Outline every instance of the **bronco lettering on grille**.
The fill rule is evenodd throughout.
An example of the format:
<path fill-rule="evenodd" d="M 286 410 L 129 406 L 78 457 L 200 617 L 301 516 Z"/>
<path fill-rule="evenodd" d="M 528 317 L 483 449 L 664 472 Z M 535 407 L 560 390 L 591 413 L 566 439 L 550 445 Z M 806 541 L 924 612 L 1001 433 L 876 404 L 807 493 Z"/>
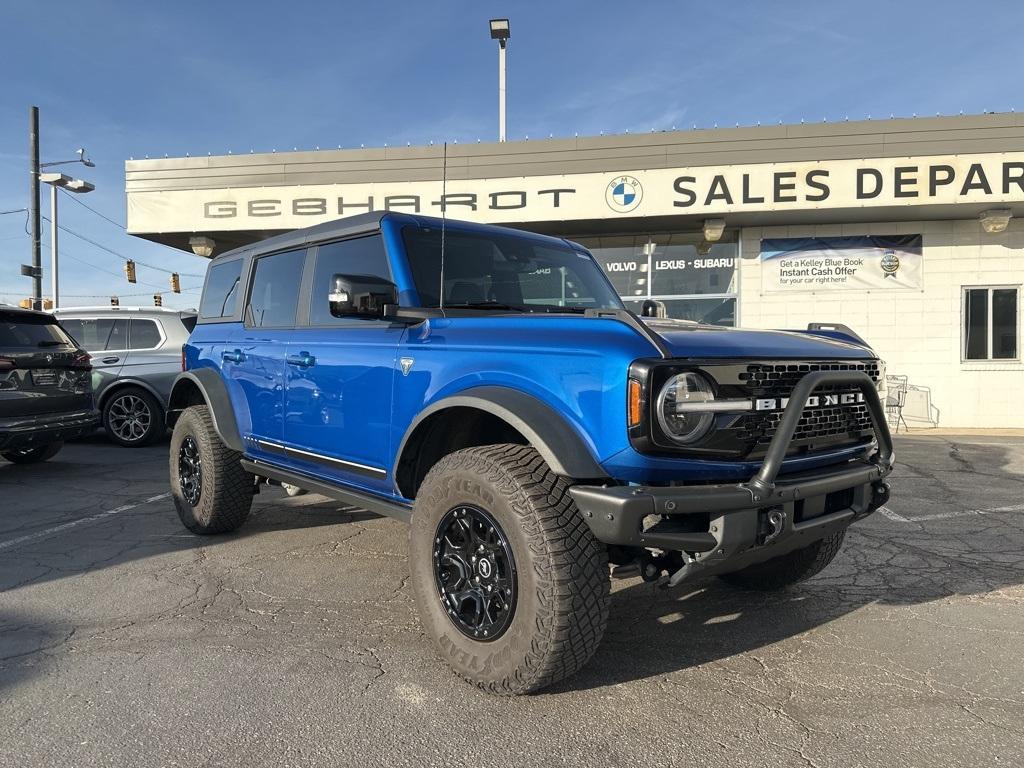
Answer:
<path fill-rule="evenodd" d="M 834 406 L 859 404 L 865 402 L 863 392 L 855 393 L 840 393 L 820 395 L 813 395 L 807 398 L 805 408 L 834 407 Z M 789 402 L 790 398 L 759 398 L 754 400 L 754 410 L 759 411 L 772 411 L 785 409 Z"/>

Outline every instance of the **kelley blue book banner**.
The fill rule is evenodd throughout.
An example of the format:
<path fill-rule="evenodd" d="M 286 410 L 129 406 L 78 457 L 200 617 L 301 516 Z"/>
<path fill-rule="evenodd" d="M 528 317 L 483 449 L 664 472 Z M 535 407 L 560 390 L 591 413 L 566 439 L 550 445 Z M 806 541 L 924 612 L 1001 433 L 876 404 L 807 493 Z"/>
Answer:
<path fill-rule="evenodd" d="M 761 243 L 762 283 L 763 291 L 786 291 L 791 290 L 814 291 L 841 289 L 856 290 L 921 289 L 922 235 L 880 235 L 813 238 L 762 239 Z"/>

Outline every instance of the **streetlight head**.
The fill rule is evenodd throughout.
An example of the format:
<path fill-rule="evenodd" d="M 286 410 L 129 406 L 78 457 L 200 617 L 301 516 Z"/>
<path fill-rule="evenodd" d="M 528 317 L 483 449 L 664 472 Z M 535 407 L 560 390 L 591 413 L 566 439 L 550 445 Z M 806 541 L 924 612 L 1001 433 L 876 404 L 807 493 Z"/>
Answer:
<path fill-rule="evenodd" d="M 508 18 L 504 19 L 493 19 L 489 21 L 490 29 L 490 35 L 492 39 L 497 39 L 502 46 L 510 37 L 510 26 Z"/>

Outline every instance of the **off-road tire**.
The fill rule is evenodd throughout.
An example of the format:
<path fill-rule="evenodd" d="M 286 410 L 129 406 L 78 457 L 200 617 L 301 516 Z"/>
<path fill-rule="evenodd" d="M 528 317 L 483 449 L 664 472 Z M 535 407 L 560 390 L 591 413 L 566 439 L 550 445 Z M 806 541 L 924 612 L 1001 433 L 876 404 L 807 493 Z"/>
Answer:
<path fill-rule="evenodd" d="M 568 492 L 569 482 L 553 473 L 534 448 L 512 443 L 462 449 L 443 458 L 430 470 L 416 496 L 410 533 L 410 568 L 420 619 L 443 659 L 462 677 L 492 694 L 510 695 L 534 692 L 576 672 L 590 659 L 601 641 L 608 619 L 609 581 L 607 549 L 595 539 Z M 464 635 L 445 612 L 435 580 L 433 554 L 438 526 L 446 515 L 462 504 L 483 509 L 499 524 L 513 552 L 517 573 L 517 604 L 507 631 L 495 639 L 483 642 Z"/>
<path fill-rule="evenodd" d="M 27 449 L 14 451 L 10 451 L 0 454 L 5 459 L 10 462 L 18 464 L 29 464 L 42 462 L 54 457 L 61 449 L 64 445 L 63 441 L 57 441 Z"/>
<path fill-rule="evenodd" d="M 249 513 L 253 496 L 253 476 L 240 466 L 241 454 L 224 445 L 217 433 L 206 405 L 185 408 L 175 425 L 170 443 L 169 465 L 172 495 L 177 512 L 183 524 L 193 533 L 206 535 L 233 531 L 245 522 Z M 199 497 L 194 505 L 187 500 L 181 484 L 179 461 L 183 445 L 190 437 L 198 448 L 201 470 L 201 483 Z"/>
<path fill-rule="evenodd" d="M 820 572 L 831 563 L 840 550 L 845 536 L 844 530 L 804 547 L 771 560 L 753 565 L 739 571 L 720 575 L 721 579 L 732 585 L 752 590 L 765 591 L 779 590 L 810 578 Z"/>
<path fill-rule="evenodd" d="M 109 440 L 123 447 L 141 447 L 153 444 L 166 434 L 166 423 L 163 409 L 155 397 L 144 388 L 131 386 L 121 388 L 110 394 L 105 400 L 102 412 L 102 424 Z M 149 423 L 144 432 L 138 438 L 130 439 L 119 434 L 112 423 L 115 408 L 126 401 L 138 403 L 148 411 Z"/>

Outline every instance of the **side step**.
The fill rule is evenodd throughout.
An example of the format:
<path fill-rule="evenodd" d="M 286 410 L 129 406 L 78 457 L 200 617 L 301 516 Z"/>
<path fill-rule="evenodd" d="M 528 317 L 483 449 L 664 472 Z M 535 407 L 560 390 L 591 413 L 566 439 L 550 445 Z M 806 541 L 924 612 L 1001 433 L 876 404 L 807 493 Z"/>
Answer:
<path fill-rule="evenodd" d="M 411 520 L 412 509 L 407 505 L 385 499 L 366 493 L 342 487 L 299 472 L 284 469 L 262 461 L 243 458 L 240 463 L 247 472 L 279 482 L 288 483 L 302 488 L 375 513 L 395 518 L 408 524 Z"/>

